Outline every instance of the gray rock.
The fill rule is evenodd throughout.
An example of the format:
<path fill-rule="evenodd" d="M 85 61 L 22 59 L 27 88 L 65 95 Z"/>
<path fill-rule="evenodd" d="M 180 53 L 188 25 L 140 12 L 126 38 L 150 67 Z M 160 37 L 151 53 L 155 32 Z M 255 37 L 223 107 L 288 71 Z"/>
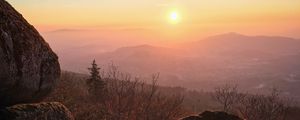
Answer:
<path fill-rule="evenodd" d="M 186 117 L 180 120 L 203 120 L 198 116 L 190 116 Z"/>
<path fill-rule="evenodd" d="M 53 103 L 49 103 L 29 104 L 20 104 L 5 108 L 0 111 L 0 119 L 3 120 L 74 120 L 74 119 L 69 110 L 63 105 L 57 102 L 51 102 Z"/>
<path fill-rule="evenodd" d="M 11 5 L 4 0 L 0 0 L 0 107 L 4 107 L 20 103 L 38 102 L 48 94 L 55 86 L 55 84 L 58 79 L 60 75 L 60 68 L 57 55 L 53 52 L 49 46 L 34 27 L 29 24 Z"/>
<path fill-rule="evenodd" d="M 214 112 L 206 111 L 200 114 L 198 115 L 200 116 L 192 116 L 186 117 L 180 120 L 243 120 L 237 116 L 229 114 L 225 112 L 218 111 Z"/>

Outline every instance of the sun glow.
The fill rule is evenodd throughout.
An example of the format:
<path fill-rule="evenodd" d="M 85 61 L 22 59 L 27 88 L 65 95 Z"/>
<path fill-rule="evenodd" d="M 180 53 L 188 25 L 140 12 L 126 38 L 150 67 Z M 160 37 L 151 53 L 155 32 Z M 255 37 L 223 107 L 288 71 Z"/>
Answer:
<path fill-rule="evenodd" d="M 180 17 L 177 11 L 172 11 L 171 13 L 170 11 L 169 17 L 170 23 L 175 24 L 176 24 L 180 21 Z"/>

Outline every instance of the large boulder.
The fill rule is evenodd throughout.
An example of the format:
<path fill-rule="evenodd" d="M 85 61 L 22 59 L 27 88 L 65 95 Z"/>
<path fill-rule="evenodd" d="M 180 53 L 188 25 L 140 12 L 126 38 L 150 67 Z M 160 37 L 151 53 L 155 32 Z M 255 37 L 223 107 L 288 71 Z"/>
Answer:
<path fill-rule="evenodd" d="M 215 111 L 217 112 L 215 112 L 206 111 L 202 113 L 197 116 L 191 116 L 181 119 L 184 120 L 243 120 L 237 116 L 229 114 L 225 112 Z"/>
<path fill-rule="evenodd" d="M 51 102 L 53 103 L 49 103 L 29 104 L 20 104 L 0 110 L 0 119 L 3 120 L 74 120 L 74 119 L 69 110 L 63 105 L 57 102 Z"/>
<path fill-rule="evenodd" d="M 4 0 L 0 0 L 0 107 L 3 107 L 21 103 L 37 102 L 47 95 L 54 87 L 56 82 L 60 75 L 60 68 L 57 55 L 53 52 L 49 46 L 34 27 L 27 22 L 9 3 Z"/>

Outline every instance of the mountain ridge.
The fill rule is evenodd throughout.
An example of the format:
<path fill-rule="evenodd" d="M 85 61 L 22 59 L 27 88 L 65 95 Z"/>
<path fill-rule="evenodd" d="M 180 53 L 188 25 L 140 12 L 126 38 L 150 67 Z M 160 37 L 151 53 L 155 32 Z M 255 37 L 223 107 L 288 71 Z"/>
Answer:
<path fill-rule="evenodd" d="M 254 90 L 259 88 L 263 89 L 270 88 L 273 86 L 279 86 L 285 88 L 300 84 L 300 82 L 293 79 L 300 78 L 300 63 L 295 62 L 300 59 L 300 42 L 293 38 L 279 37 L 268 37 L 248 36 L 244 37 L 243 35 L 230 33 L 225 35 L 231 37 L 230 35 L 240 38 L 240 36 L 250 42 L 246 42 L 242 39 L 234 40 L 239 42 L 229 43 L 223 41 L 229 41 L 232 39 L 221 39 L 221 42 L 219 43 L 220 38 L 216 39 L 206 39 L 206 41 L 200 41 L 201 44 L 190 43 L 175 47 L 176 51 L 171 50 L 174 48 L 162 47 L 157 47 L 153 45 L 140 45 L 128 47 L 125 47 L 126 49 L 117 50 L 107 53 L 97 55 L 96 60 L 101 64 L 105 64 L 113 61 L 125 71 L 139 75 L 145 75 L 157 72 L 161 72 L 161 84 L 166 85 L 175 86 L 179 85 L 185 87 L 193 89 L 213 89 L 206 86 L 215 86 L 213 84 L 222 84 L 223 82 L 234 81 L 238 81 L 241 85 L 247 89 Z M 277 43 L 272 42 L 274 38 Z M 289 81 L 294 81 L 291 85 Z M 263 84 L 263 88 L 259 87 Z M 300 94 L 296 92 L 295 94 Z"/>
<path fill-rule="evenodd" d="M 189 44 L 202 43 L 204 41 L 213 40 L 215 41 L 220 40 L 224 40 L 228 41 L 233 40 L 245 40 L 245 39 L 236 39 L 239 38 L 246 38 L 246 41 L 247 40 L 251 40 L 255 39 L 264 40 L 269 39 L 283 41 L 283 40 L 287 40 L 296 42 L 300 44 L 300 39 L 292 38 L 293 37 L 276 36 L 258 35 L 250 36 L 252 35 L 246 35 L 234 32 L 230 32 L 228 33 L 220 34 L 212 36 L 207 37 L 200 40 L 199 40 L 188 42 L 182 43 L 185 44 Z M 120 51 L 125 49 L 129 49 L 134 48 L 134 49 L 138 48 L 142 49 L 141 48 L 153 49 L 160 48 L 169 48 L 171 47 L 166 47 L 153 45 L 149 44 L 142 44 L 140 45 L 128 46 L 115 49 L 115 50 L 109 52 Z M 227 39 L 229 38 L 236 38 L 234 39 Z M 179 46 L 181 45 L 176 45 Z"/>

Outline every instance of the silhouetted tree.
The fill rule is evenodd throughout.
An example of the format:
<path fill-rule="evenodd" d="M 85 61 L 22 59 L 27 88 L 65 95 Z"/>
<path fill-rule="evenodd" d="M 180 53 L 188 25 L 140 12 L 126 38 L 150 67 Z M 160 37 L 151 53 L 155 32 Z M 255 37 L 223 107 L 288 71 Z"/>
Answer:
<path fill-rule="evenodd" d="M 276 89 L 272 89 L 271 93 L 270 94 L 262 95 L 264 94 L 249 95 L 246 97 L 241 101 L 240 100 L 240 105 L 238 108 L 238 110 L 242 116 L 248 120 L 286 120 L 287 115 L 289 111 L 291 108 L 293 101 L 292 99 L 286 98 L 280 96 L 280 92 Z"/>
<path fill-rule="evenodd" d="M 184 110 L 182 104 L 183 100 L 183 96 L 179 94 L 162 94 L 157 83 L 160 74 L 154 74 L 151 79 L 152 83 L 147 84 L 147 83 L 136 77 L 132 77 L 132 74 L 124 73 L 118 70 L 118 67 L 113 64 L 111 64 L 104 77 L 107 82 L 107 92 L 108 96 L 104 103 L 104 110 L 107 111 L 105 118 L 109 120 L 172 120 L 176 119 L 180 117 L 184 114 Z"/>
<path fill-rule="evenodd" d="M 222 105 L 223 109 L 223 111 L 228 112 L 230 112 L 234 106 L 236 104 L 240 102 L 240 101 L 244 99 L 245 95 L 241 93 L 239 93 L 237 86 L 238 85 L 232 85 L 226 84 L 226 85 L 215 88 L 214 92 L 212 96 L 214 100 Z"/>
<path fill-rule="evenodd" d="M 96 63 L 96 62 L 97 61 L 93 60 L 91 68 L 88 68 L 88 69 L 90 72 L 90 76 L 87 80 L 88 91 L 90 95 L 91 95 L 97 99 L 97 100 L 102 99 L 103 99 L 104 95 L 105 82 L 102 79 L 100 75 L 100 69 Z"/>

